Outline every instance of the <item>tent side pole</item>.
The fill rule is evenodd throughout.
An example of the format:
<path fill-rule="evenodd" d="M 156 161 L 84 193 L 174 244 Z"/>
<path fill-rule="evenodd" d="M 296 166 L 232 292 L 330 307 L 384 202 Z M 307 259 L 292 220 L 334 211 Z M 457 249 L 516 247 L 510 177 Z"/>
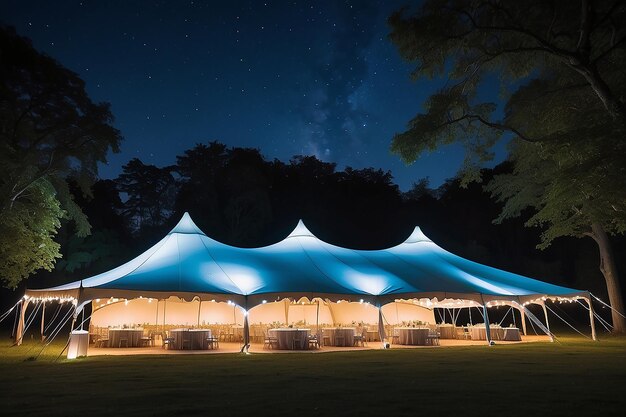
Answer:
<path fill-rule="evenodd" d="M 378 317 L 379 315 L 378 322 L 378 328 L 379 338 L 382 344 L 383 349 L 387 348 L 386 347 L 386 341 L 385 329 L 383 320 L 382 307 L 379 302 L 378 305 Z"/>
<path fill-rule="evenodd" d="M 547 330 L 548 328 L 548 332 L 551 342 L 555 341 L 550 330 L 550 326 L 549 325 L 547 309 L 545 303 L 545 301 L 542 301 L 541 304 L 544 314 L 546 325 Z"/>
<path fill-rule="evenodd" d="M 521 309 L 520 307 L 519 312 L 520 310 L 522 329 L 523 335 L 525 336 L 527 335 L 526 326 L 526 317 L 525 312 L 522 307 Z"/>
<path fill-rule="evenodd" d="M 165 333 L 166 319 L 166 299 L 164 299 L 163 316 L 163 330 Z"/>
<path fill-rule="evenodd" d="M 200 320 L 201 310 L 201 306 L 202 300 L 199 300 L 199 304 L 197 320 L 197 327 L 200 327 Z"/>
<path fill-rule="evenodd" d="M 594 315 L 593 304 L 592 306 L 591 298 L 586 298 L 585 300 L 587 301 L 589 308 L 589 312 L 591 331 L 592 340 L 597 341 L 596 328 L 595 329 Z"/>
<path fill-rule="evenodd" d="M 331 301 L 330 301 L 327 297 L 326 302 L 328 306 L 330 315 L 333 322 L 333 327 L 336 323 L 335 315 L 333 310 Z"/>
<path fill-rule="evenodd" d="M 243 345 L 240 352 L 243 353 L 247 353 L 250 345 L 250 333 L 248 315 L 248 299 L 245 295 L 244 302 L 244 309 L 243 332 Z"/>
<path fill-rule="evenodd" d="M 285 323 L 288 327 L 289 323 L 289 310 L 291 302 L 292 301 L 288 298 L 285 298 L 284 300 L 285 318 Z"/>
<path fill-rule="evenodd" d="M 493 343 L 492 338 L 491 340 L 490 326 L 488 314 L 486 303 L 483 306 L 484 319 L 486 331 L 486 338 L 488 345 L 492 345 Z"/>
<path fill-rule="evenodd" d="M 28 299 L 23 302 L 19 313 L 19 317 L 18 322 L 14 344 L 18 346 L 22 344 L 24 333 L 24 328 L 25 314 L 29 303 Z"/>
<path fill-rule="evenodd" d="M 41 331 L 40 329 L 41 337 L 41 341 L 43 342 L 45 338 L 44 333 L 45 314 L 45 299 L 42 303 L 42 307 L 41 326 Z"/>
<path fill-rule="evenodd" d="M 318 297 L 317 302 L 316 321 L 316 334 L 320 335 L 319 334 L 320 332 L 319 321 L 320 303 L 320 299 Z"/>

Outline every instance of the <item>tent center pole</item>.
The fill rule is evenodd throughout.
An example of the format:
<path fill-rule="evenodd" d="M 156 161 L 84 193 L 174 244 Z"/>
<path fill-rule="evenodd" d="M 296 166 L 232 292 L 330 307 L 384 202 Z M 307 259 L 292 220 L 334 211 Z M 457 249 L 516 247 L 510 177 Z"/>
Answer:
<path fill-rule="evenodd" d="M 250 333 L 248 315 L 248 299 L 247 294 L 244 298 L 244 309 L 243 332 L 243 345 L 240 352 L 243 353 L 248 353 L 250 345 Z"/>
<path fill-rule="evenodd" d="M 483 312 L 485 324 L 486 334 L 486 338 L 488 345 L 492 345 L 495 344 L 491 338 L 490 326 L 488 314 L 487 307 L 486 303 L 483 303 Z"/>
<path fill-rule="evenodd" d="M 385 329 L 383 319 L 382 306 L 379 300 L 376 300 L 376 302 L 378 310 L 378 328 L 379 338 L 382 344 L 382 348 L 385 349 L 387 348 Z"/>

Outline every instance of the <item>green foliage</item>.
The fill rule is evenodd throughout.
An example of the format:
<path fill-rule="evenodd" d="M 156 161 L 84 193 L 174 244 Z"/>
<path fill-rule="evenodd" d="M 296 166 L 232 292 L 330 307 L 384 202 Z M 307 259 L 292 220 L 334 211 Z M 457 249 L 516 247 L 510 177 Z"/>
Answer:
<path fill-rule="evenodd" d="M 593 110 L 583 118 L 593 118 L 598 109 L 607 118 L 623 126 L 626 119 L 624 103 L 626 76 L 623 70 L 626 39 L 626 7 L 623 2 L 598 1 L 589 4 L 564 0 L 551 2 L 529 0 L 510 2 L 469 2 L 462 0 L 429 0 L 411 13 L 404 9 L 392 15 L 389 20 L 392 29 L 390 38 L 405 59 L 417 64 L 412 76 L 430 78 L 447 76 L 448 80 L 443 88 L 427 100 L 424 111 L 410 121 L 407 130 L 394 136 L 391 149 L 410 164 L 422 154 L 454 142 L 462 143 L 466 150 L 466 158 L 461 173 L 466 183 L 478 178 L 477 167 L 494 156 L 488 151 L 505 133 L 530 142 L 546 141 L 567 131 L 577 131 L 583 124 L 581 109 Z M 496 77 L 500 82 L 501 99 L 508 101 L 502 118 L 493 102 L 485 98 L 480 92 L 491 91 Z M 533 92 L 542 91 L 544 103 L 537 112 L 532 100 L 522 100 L 528 85 Z M 534 129 L 538 124 L 544 129 Z"/>
<path fill-rule="evenodd" d="M 575 138 L 570 133 L 568 141 L 555 141 L 548 143 L 529 143 L 516 140 L 511 147 L 511 157 L 516 161 L 513 173 L 496 176 L 487 186 L 492 195 L 505 204 L 496 222 L 518 216 L 525 208 L 532 208 L 534 213 L 526 223 L 527 226 L 544 226 L 539 248 L 544 249 L 556 238 L 563 236 L 581 237 L 590 233 L 592 223 L 600 224 L 608 234 L 626 233 L 626 147 L 625 141 L 613 141 L 585 136 Z"/>
<path fill-rule="evenodd" d="M 513 2 L 478 2 L 429 0 L 409 16 L 404 9 L 391 16 L 391 38 L 405 59 L 416 62 L 415 77 L 449 76 L 446 86 L 427 100 L 424 113 L 419 114 L 410 122 L 407 131 L 394 136 L 391 149 L 409 163 L 423 153 L 451 143 L 462 143 L 466 150 L 466 160 L 461 175 L 465 184 L 478 178 L 478 168 L 494 156 L 488 151 L 499 139 L 512 138 L 510 156 L 515 165 L 511 174 L 497 176 L 487 187 L 493 196 L 506 204 L 496 221 L 518 216 L 527 208 L 532 208 L 534 213 L 526 225 L 545 227 L 540 247 L 545 249 L 558 236 L 582 236 L 590 232 L 592 223 L 599 224 L 609 233 L 623 233 L 626 229 L 626 138 L 624 100 L 626 93 L 626 73 L 623 69 L 626 61 L 626 5 L 622 2 L 519 1 Z M 483 97 L 493 79 L 498 76 L 504 107 L 503 113 Z"/>
<path fill-rule="evenodd" d="M 10 264 L 14 271 L 2 278 L 11 286 L 40 268 L 49 269 L 59 256 L 58 245 L 52 243 L 52 237 L 60 226 L 59 219 L 65 217 L 73 221 L 80 237 L 90 234 L 90 226 L 87 218 L 75 202 L 68 185 L 68 179 L 73 180 L 85 195 L 90 195 L 90 187 L 97 175 L 98 163 L 104 163 L 109 149 L 117 153 L 121 139 L 120 133 L 111 125 L 113 118 L 107 103 L 93 103 L 86 93 L 84 83 L 77 75 L 62 66 L 52 58 L 36 51 L 27 39 L 20 37 L 10 28 L 0 26 L 0 216 L 7 234 L 1 238 L 14 240 L 34 234 L 39 237 L 34 240 L 42 249 L 34 252 L 29 245 L 3 246 L 2 258 L 3 264 Z M 42 258 L 35 261 L 35 253 Z"/>
<path fill-rule="evenodd" d="M 78 270 L 96 266 L 113 266 L 121 259 L 125 259 L 127 249 L 120 243 L 120 239 L 116 232 L 104 229 L 105 230 L 99 230 L 86 237 L 74 236 L 70 238 L 64 251 L 67 254 L 65 258 L 57 262 L 56 269 L 62 271 L 66 271 L 72 273 Z"/>
<path fill-rule="evenodd" d="M 53 240 L 60 226 L 60 220 L 65 217 L 65 212 L 61 209 L 59 201 L 55 197 L 55 191 L 51 184 L 43 178 L 33 183 L 29 189 L 10 209 L 6 210 L 0 218 L 0 274 L 1 283 L 10 288 L 15 288 L 20 281 L 39 269 L 53 270 L 55 259 L 60 257 L 59 251 L 60 245 Z"/>

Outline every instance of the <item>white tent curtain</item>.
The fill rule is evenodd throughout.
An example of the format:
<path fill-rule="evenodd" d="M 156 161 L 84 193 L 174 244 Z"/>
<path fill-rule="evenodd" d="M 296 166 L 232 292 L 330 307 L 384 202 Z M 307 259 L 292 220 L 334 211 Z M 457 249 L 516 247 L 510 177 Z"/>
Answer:
<path fill-rule="evenodd" d="M 243 309 L 236 305 L 224 302 L 198 301 L 184 301 L 174 296 L 164 300 L 140 298 L 131 300 L 120 300 L 111 303 L 110 300 L 94 300 L 94 309 L 91 319 L 92 324 L 99 327 L 111 327 L 149 324 L 191 326 L 201 325 L 220 324 L 232 324 L 243 325 L 244 321 Z M 249 324 L 268 323 L 290 324 L 305 323 L 310 326 L 318 324 L 325 325 L 359 323 L 378 324 L 378 309 L 369 303 L 349 302 L 329 303 L 321 301 L 318 308 L 318 299 L 310 300 L 303 298 L 293 302 L 286 301 L 270 302 L 256 306 L 249 311 Z M 433 310 L 409 303 L 399 302 L 385 305 L 382 309 L 386 324 L 398 324 L 404 321 L 420 321 L 430 323 L 435 323 Z"/>

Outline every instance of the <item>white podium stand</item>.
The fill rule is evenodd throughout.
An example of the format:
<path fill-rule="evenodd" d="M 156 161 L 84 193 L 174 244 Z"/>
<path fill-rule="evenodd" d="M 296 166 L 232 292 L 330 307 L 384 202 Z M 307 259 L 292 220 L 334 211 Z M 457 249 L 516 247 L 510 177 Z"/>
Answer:
<path fill-rule="evenodd" d="M 76 330 L 71 332 L 70 337 L 70 341 L 67 355 L 67 359 L 74 359 L 81 356 L 86 356 L 89 343 L 89 332 L 85 330 Z"/>

